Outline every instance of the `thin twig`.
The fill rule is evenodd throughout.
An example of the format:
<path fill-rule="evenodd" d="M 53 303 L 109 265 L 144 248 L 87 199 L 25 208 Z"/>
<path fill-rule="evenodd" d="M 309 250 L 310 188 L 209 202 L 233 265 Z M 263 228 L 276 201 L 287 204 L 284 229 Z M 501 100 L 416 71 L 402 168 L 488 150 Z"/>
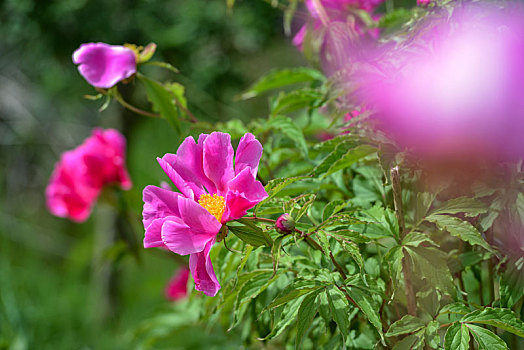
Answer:
<path fill-rule="evenodd" d="M 138 114 L 154 118 L 161 118 L 161 115 L 156 113 L 145 111 L 130 104 L 122 98 L 122 97 L 116 87 L 115 87 L 113 91 L 113 95 L 118 102 L 124 107 Z"/>

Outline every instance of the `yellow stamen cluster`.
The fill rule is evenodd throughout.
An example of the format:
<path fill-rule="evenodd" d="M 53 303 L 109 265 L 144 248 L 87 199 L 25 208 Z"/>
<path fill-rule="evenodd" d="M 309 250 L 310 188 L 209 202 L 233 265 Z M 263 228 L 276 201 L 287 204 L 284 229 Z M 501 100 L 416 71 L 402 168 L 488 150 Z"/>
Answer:
<path fill-rule="evenodd" d="M 208 194 L 205 194 L 200 196 L 198 203 L 203 207 L 211 214 L 220 222 L 223 214 L 225 210 L 225 201 L 224 197 L 216 194 L 212 196 Z"/>

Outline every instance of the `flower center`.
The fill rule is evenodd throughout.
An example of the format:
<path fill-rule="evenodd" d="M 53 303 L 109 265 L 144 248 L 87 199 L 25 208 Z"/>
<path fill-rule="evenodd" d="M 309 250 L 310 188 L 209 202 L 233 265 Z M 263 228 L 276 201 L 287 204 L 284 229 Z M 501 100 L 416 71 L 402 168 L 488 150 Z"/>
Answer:
<path fill-rule="evenodd" d="M 225 201 L 224 197 L 216 194 L 212 196 L 208 194 L 204 194 L 199 197 L 198 203 L 203 207 L 211 214 L 220 222 L 223 214 L 225 210 Z"/>

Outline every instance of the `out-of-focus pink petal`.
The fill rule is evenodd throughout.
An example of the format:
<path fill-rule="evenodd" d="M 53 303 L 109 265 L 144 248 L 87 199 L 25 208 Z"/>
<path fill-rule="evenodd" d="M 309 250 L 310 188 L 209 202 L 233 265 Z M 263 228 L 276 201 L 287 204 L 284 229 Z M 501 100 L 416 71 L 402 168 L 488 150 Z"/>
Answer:
<path fill-rule="evenodd" d="M 195 289 L 201 291 L 208 296 L 215 296 L 221 287 L 216 277 L 209 255 L 211 247 L 214 243 L 214 239 L 208 243 L 203 251 L 195 254 L 190 254 L 189 264 L 191 273 L 195 282 Z"/>
<path fill-rule="evenodd" d="M 179 196 L 178 201 L 178 206 L 180 213 L 180 218 L 166 220 L 162 226 L 162 239 L 165 245 L 172 251 L 181 255 L 193 254 L 202 251 L 207 243 L 215 238 L 222 225 L 205 209 L 197 203 L 190 199 Z"/>
<path fill-rule="evenodd" d="M 227 221 L 239 219 L 246 214 L 247 210 L 252 208 L 261 201 L 268 197 L 263 185 L 255 179 L 250 170 L 250 168 L 246 168 L 228 183 L 229 191 L 226 198 L 226 205 Z"/>
<path fill-rule="evenodd" d="M 165 290 L 165 295 L 168 300 L 175 301 L 183 299 L 187 296 L 187 284 L 189 277 L 189 269 L 186 267 L 181 267 L 176 273 L 170 281 L 167 286 Z"/>
<path fill-rule="evenodd" d="M 129 188 L 131 184 L 124 162 L 125 154 L 125 139 L 118 131 L 110 129 L 105 130 L 96 128 L 90 137 L 86 139 L 83 143 L 73 150 L 65 152 L 57 164 L 46 190 L 47 205 L 52 214 L 61 217 L 66 217 L 78 222 L 86 220 L 96 199 L 101 191 L 103 186 L 115 182 L 125 189 Z"/>
<path fill-rule="evenodd" d="M 136 57 L 134 51 L 123 46 L 115 46 L 102 43 L 87 43 L 82 45 L 73 53 L 73 62 L 79 65 L 78 69 L 80 73 L 92 86 L 100 88 L 110 88 L 119 82 L 131 76 L 136 73 Z"/>
<path fill-rule="evenodd" d="M 292 44 L 296 46 L 299 50 L 303 50 L 302 46 L 307 30 L 307 26 L 305 25 L 303 25 L 293 38 L 292 40 Z"/>
<path fill-rule="evenodd" d="M 244 168 L 248 167 L 251 169 L 251 173 L 255 178 L 257 173 L 258 169 L 259 162 L 263 152 L 263 148 L 259 141 L 255 137 L 252 133 L 246 133 L 241 139 L 237 148 L 235 159 L 235 174 L 239 174 Z"/>
<path fill-rule="evenodd" d="M 150 185 L 143 190 L 143 199 L 144 203 L 143 210 L 143 220 L 144 228 L 147 229 L 150 224 L 156 219 L 160 218 L 164 218 L 168 216 L 175 216 L 180 217 L 180 214 L 178 206 L 178 199 L 181 194 Z"/>
<path fill-rule="evenodd" d="M 234 152 L 231 143 L 231 139 L 229 134 L 217 132 L 213 132 L 204 140 L 203 159 L 203 164 L 204 172 L 209 179 L 215 184 L 218 194 L 221 195 L 227 190 L 227 183 L 234 177 L 233 162 L 233 158 Z"/>

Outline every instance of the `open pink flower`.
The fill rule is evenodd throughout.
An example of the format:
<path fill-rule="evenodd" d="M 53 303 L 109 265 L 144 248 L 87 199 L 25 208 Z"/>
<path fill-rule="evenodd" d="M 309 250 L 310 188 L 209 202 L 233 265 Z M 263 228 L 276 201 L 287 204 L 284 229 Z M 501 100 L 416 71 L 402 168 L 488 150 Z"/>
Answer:
<path fill-rule="evenodd" d="M 186 267 L 181 267 L 176 273 L 170 281 L 167 286 L 165 290 L 165 295 L 168 300 L 175 301 L 185 298 L 187 295 L 187 284 L 190 270 Z"/>
<path fill-rule="evenodd" d="M 181 193 L 174 192 L 154 186 L 147 186 L 143 192 L 144 207 L 143 212 L 143 222 L 145 229 L 144 248 L 163 247 L 181 255 L 190 254 L 190 270 L 195 282 L 196 289 L 209 296 L 214 296 L 220 288 L 209 257 L 210 250 L 223 224 L 229 221 L 238 219 L 245 215 L 248 210 L 267 197 L 264 187 L 256 178 L 260 158 L 262 154 L 262 147 L 252 134 L 248 133 L 241 138 L 235 157 L 229 134 L 214 132 L 209 135 L 201 134 L 197 142 L 191 137 L 186 138 L 179 147 L 176 154 L 166 154 L 157 161 Z"/>
<path fill-rule="evenodd" d="M 112 183 L 119 184 L 122 189 L 129 189 L 132 184 L 126 169 L 124 160 L 125 154 L 125 139 L 118 131 L 111 129 L 104 130 L 98 128 L 79 146 L 73 150 L 63 153 L 60 160 L 56 166 L 46 190 L 47 205 L 52 214 L 61 217 L 67 217 L 76 222 L 82 222 L 88 218 L 92 207 L 104 185 Z"/>
<path fill-rule="evenodd" d="M 102 43 L 87 43 L 82 45 L 73 53 L 73 62 L 79 65 L 78 69 L 80 73 L 92 86 L 100 88 L 109 88 L 121 81 L 128 78 L 136 73 L 136 56 L 134 51 L 129 48 L 122 46 L 115 46 Z"/>

